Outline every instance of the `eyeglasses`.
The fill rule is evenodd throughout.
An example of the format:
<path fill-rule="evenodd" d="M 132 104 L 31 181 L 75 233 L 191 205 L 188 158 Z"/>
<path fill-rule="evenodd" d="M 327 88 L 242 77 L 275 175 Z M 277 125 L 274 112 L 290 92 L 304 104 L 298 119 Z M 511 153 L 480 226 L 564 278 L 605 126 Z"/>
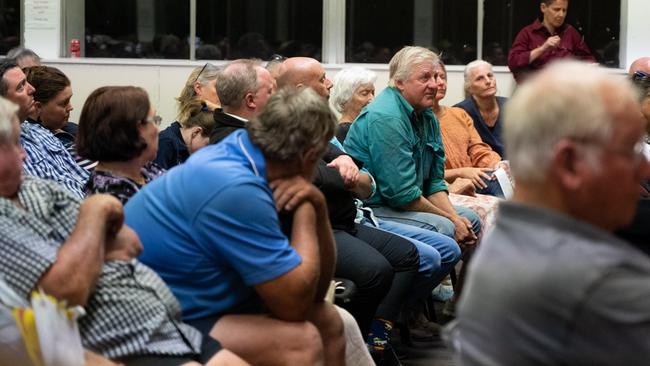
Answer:
<path fill-rule="evenodd" d="M 206 69 L 210 70 L 218 68 L 216 66 L 208 62 L 203 66 L 193 82 L 193 84 L 197 82 L 200 77 Z"/>
<path fill-rule="evenodd" d="M 638 78 L 646 78 L 650 77 L 650 75 L 648 73 L 638 70 L 633 73 L 633 77 Z"/>
<path fill-rule="evenodd" d="M 155 116 L 148 116 L 144 121 L 148 123 L 151 123 L 158 127 L 159 126 L 160 126 L 163 118 L 157 115 L 153 115 Z"/>

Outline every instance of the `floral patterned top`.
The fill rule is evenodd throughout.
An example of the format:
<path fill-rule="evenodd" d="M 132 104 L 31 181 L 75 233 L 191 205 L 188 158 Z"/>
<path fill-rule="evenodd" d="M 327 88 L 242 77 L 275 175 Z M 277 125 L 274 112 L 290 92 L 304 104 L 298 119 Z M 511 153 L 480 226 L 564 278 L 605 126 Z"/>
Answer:
<path fill-rule="evenodd" d="M 128 178 L 105 171 L 94 170 L 91 174 L 89 179 L 84 188 L 84 192 L 86 196 L 96 193 L 105 193 L 110 194 L 117 198 L 124 204 L 143 186 Z M 145 184 L 153 180 L 163 174 L 165 170 L 151 161 L 141 168 L 141 173 L 145 180 Z"/>

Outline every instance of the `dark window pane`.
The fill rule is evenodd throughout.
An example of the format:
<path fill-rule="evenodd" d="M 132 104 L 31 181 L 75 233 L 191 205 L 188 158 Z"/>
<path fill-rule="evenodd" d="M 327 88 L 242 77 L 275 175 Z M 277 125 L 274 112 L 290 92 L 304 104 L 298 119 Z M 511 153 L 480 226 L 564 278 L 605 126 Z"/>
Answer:
<path fill-rule="evenodd" d="M 184 0 L 85 0 L 85 57 L 151 58 L 189 59 L 189 0 Z"/>
<path fill-rule="evenodd" d="M 599 1 L 595 0 L 570 0 L 566 22 L 574 26 L 584 37 L 593 54 L 601 64 L 610 67 L 619 67 L 620 13 L 620 0 Z M 513 40 L 519 31 L 525 26 L 533 22 L 537 16 L 541 20 L 539 1 L 493 0 L 484 0 L 484 19 L 483 58 L 496 65 L 506 65 L 508 53 Z"/>
<path fill-rule="evenodd" d="M 346 5 L 346 62 L 387 63 L 397 50 L 406 45 L 416 45 L 426 47 L 441 53 L 443 60 L 448 64 L 464 64 L 476 58 L 476 42 L 477 4 L 476 0 L 408 0 L 404 1 L 384 0 L 347 0 Z"/>
<path fill-rule="evenodd" d="M 4 55 L 11 49 L 20 45 L 20 0 L 0 0 L 0 55 Z"/>
<path fill-rule="evenodd" d="M 287 57 L 298 56 L 308 56 L 321 60 L 323 5 L 322 1 L 286 0 L 197 0 L 197 40 L 196 59 L 222 59 L 257 58 L 268 60 L 272 54 L 280 54 Z"/>

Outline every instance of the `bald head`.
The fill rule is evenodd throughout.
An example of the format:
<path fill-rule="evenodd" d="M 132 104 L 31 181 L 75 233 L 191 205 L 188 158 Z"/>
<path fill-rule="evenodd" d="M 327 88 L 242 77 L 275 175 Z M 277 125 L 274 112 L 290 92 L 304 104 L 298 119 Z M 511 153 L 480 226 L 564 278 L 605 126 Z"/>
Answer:
<path fill-rule="evenodd" d="M 630 75 L 634 74 L 637 71 L 641 71 L 649 75 L 650 75 L 650 57 L 641 57 L 633 62 L 630 67 L 629 72 Z"/>
<path fill-rule="evenodd" d="M 299 88 L 310 87 L 316 91 L 320 95 L 325 98 L 329 98 L 329 91 L 333 84 L 326 76 L 326 72 L 320 62 L 312 58 L 304 57 L 293 57 L 284 61 L 283 66 L 283 71 L 278 80 L 278 88 L 282 88 L 288 86 Z"/>

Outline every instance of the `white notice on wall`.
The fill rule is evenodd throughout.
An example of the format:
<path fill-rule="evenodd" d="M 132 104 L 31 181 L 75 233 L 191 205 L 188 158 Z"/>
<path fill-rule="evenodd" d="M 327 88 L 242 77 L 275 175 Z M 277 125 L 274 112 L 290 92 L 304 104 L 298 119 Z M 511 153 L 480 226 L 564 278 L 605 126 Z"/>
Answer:
<path fill-rule="evenodd" d="M 25 0 L 24 10 L 25 8 L 25 31 L 31 30 L 42 29 L 52 30 L 56 29 L 59 22 L 59 10 L 60 2 L 56 0 Z"/>

